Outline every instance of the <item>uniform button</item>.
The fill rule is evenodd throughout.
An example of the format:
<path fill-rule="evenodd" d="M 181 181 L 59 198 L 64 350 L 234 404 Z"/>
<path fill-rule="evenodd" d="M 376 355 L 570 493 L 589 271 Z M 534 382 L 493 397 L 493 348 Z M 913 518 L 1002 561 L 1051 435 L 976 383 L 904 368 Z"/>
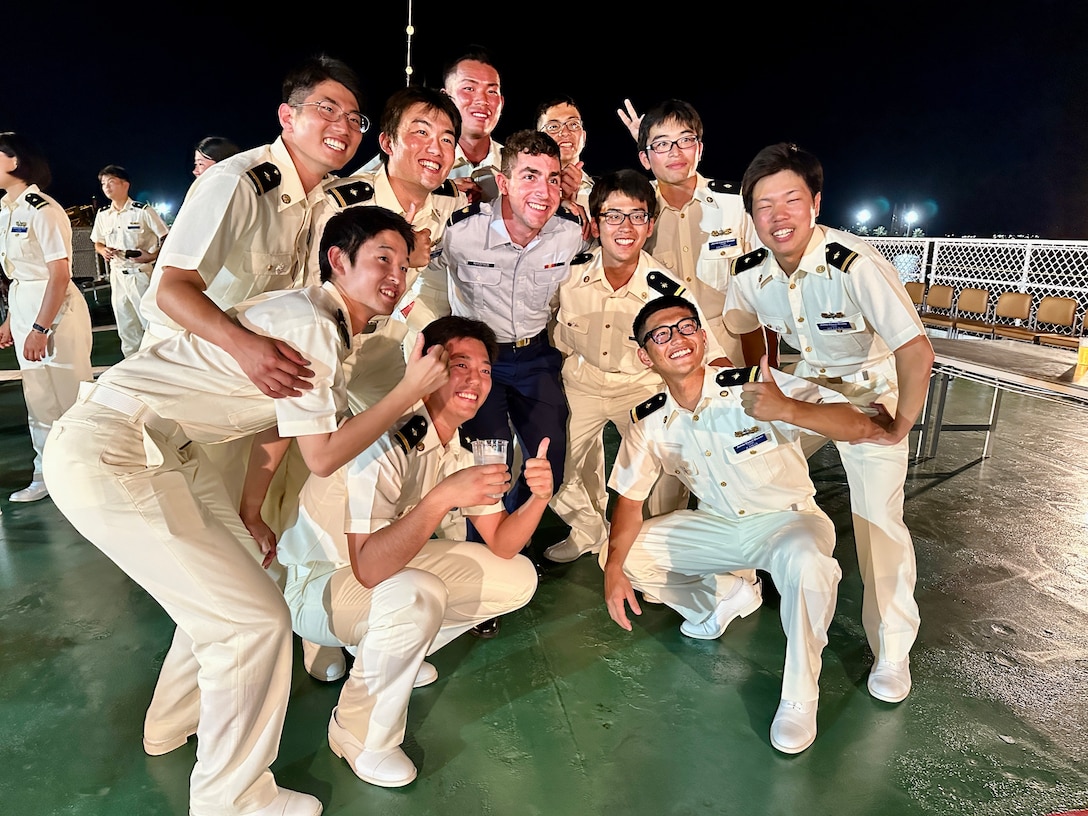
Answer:
<path fill-rule="evenodd" d="M 803 316 L 799 316 L 797 319 L 798 324 L 799 323 L 803 323 L 805 319 Z"/>
<path fill-rule="evenodd" d="M 679 469 L 677 469 L 673 472 L 677 475 L 679 475 L 681 472 L 681 470 Z"/>
<path fill-rule="evenodd" d="M 790 288 L 791 290 L 796 288 L 796 284 L 795 283 L 791 283 L 789 286 L 789 290 Z"/>
<path fill-rule="evenodd" d="M 724 487 L 728 485 L 727 484 L 725 481 L 721 481 L 723 482 L 720 482 L 720 486 Z"/>
<path fill-rule="evenodd" d="M 686 214 L 681 212 L 680 217 L 682 219 L 686 218 Z"/>
<path fill-rule="evenodd" d="M 813 349 L 809 346 L 806 346 L 805 349 L 806 352 L 811 352 L 812 350 Z"/>
<path fill-rule="evenodd" d="M 692 280 L 693 279 L 689 276 L 685 278 L 686 281 L 690 283 Z"/>
<path fill-rule="evenodd" d="M 291 199 L 289 195 L 284 193 L 281 197 L 281 201 L 285 204 L 289 204 L 291 203 Z"/>
<path fill-rule="evenodd" d="M 607 356 L 608 351 L 604 351 L 603 353 L 602 351 L 602 356 Z"/>
<path fill-rule="evenodd" d="M 705 451 L 705 457 L 710 457 L 712 454 L 713 453 L 709 450 Z"/>
<path fill-rule="evenodd" d="M 642 299 L 646 299 L 648 295 L 648 293 L 644 292 L 643 291 L 640 295 Z"/>
<path fill-rule="evenodd" d="M 817 273 L 823 273 L 826 271 L 826 267 L 822 265 L 818 265 L 816 269 Z"/>
<path fill-rule="evenodd" d="M 569 321 L 567 323 L 568 326 L 572 327 L 573 325 L 573 323 Z"/>
<path fill-rule="evenodd" d="M 425 449 L 425 444 L 421 442 L 415 448 L 419 451 L 424 451 Z"/>
<path fill-rule="evenodd" d="M 698 414 L 694 414 L 696 415 L 693 415 L 693 421 L 699 421 L 699 417 L 700 418 Z"/>
<path fill-rule="evenodd" d="M 270 263 L 265 270 L 270 272 L 273 271 L 273 267 Z"/>
<path fill-rule="evenodd" d="M 682 250 L 684 253 L 688 253 L 689 251 L 689 247 L 686 246 L 682 248 Z"/>
<path fill-rule="evenodd" d="M 610 324 L 605 324 L 604 328 L 605 327 L 607 329 L 611 328 Z"/>
<path fill-rule="evenodd" d="M 726 252 L 725 251 L 721 251 L 720 254 L 721 256 L 725 256 L 726 254 Z"/>
<path fill-rule="evenodd" d="M 585 276 L 583 279 L 583 282 L 589 282 L 590 278 L 589 276 Z"/>
<path fill-rule="evenodd" d="M 826 369 L 825 368 L 821 368 L 820 371 L 821 374 L 825 374 L 826 373 Z"/>
<path fill-rule="evenodd" d="M 742 510 L 738 510 L 738 515 L 743 515 L 745 514 L 745 510 L 741 509 Z"/>

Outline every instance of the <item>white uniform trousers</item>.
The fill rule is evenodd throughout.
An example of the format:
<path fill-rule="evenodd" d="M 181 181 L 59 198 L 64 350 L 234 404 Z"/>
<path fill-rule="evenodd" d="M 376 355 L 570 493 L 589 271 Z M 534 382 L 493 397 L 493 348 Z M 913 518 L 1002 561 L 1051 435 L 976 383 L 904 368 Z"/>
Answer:
<path fill-rule="evenodd" d="M 607 509 L 608 499 L 603 432 L 609 421 L 623 438 L 631 422 L 631 410 L 663 389 L 662 383 L 632 384 L 633 378 L 626 374 L 605 372 L 584 362 L 574 353 L 563 362 L 562 379 L 570 410 L 568 422 L 568 447 L 563 483 L 551 501 L 550 507 L 571 529 L 568 540 L 583 552 L 597 552 L 606 544 L 608 536 Z M 672 474 L 661 474 L 645 504 L 650 515 L 658 515 L 687 507 L 689 495 L 686 489 Z"/>
<path fill-rule="evenodd" d="M 834 557 L 835 531 L 832 521 L 812 503 L 810 509 L 757 514 L 742 520 L 731 520 L 700 510 L 683 510 L 645 521 L 625 561 L 623 569 L 634 587 L 659 599 L 693 623 L 704 622 L 720 601 L 735 591 L 737 579 L 731 572 L 757 568 L 769 572 L 781 596 L 780 615 L 787 641 L 782 684 L 782 698 L 802 702 L 819 699 L 818 681 L 828 629 L 833 618 L 841 570 Z M 606 562 L 606 549 L 599 560 Z"/>
<path fill-rule="evenodd" d="M 234 510 L 223 499 L 223 485 L 215 471 L 201 466 L 175 425 L 143 412 L 132 415 L 85 400 L 97 386 L 86 384 L 76 405 L 54 425 L 44 455 L 44 476 L 54 501 L 74 527 L 162 605 L 179 629 L 161 672 L 156 693 L 174 686 L 173 670 L 195 658 L 199 665 L 199 703 L 197 761 L 190 780 L 190 813 L 194 816 L 220 816 L 246 813 L 268 805 L 278 793 L 270 767 L 276 757 L 290 689 L 292 665 L 290 615 L 280 590 L 260 566 L 252 552 L 255 546 Z M 178 679 L 180 705 L 193 705 L 190 674 Z M 192 716 L 191 710 L 177 712 L 178 724 Z"/>
<path fill-rule="evenodd" d="M 138 269 L 122 271 L 110 268 L 111 303 L 123 354 L 126 358 L 140 349 L 147 323 L 140 310 L 140 302 L 150 283 L 150 275 Z"/>
<path fill-rule="evenodd" d="M 342 646 L 355 649 L 355 661 L 342 688 L 337 709 L 337 721 L 357 737 L 367 750 L 384 751 L 399 746 L 404 738 L 409 698 L 422 660 L 481 622 L 512 612 L 528 603 L 537 585 L 536 569 L 527 557 L 501 558 L 479 543 L 431 539 L 406 567 L 370 590 L 356 579 L 349 565 L 337 568 L 330 563 L 290 565 L 284 594 L 291 609 L 295 631 L 304 638 L 326 646 Z"/>
<path fill-rule="evenodd" d="M 34 481 L 42 480 L 42 455 L 46 439 L 54 422 L 76 402 L 80 382 L 93 380 L 91 361 L 92 330 L 88 307 L 82 294 L 73 282 L 68 282 L 67 293 L 54 321 L 47 343 L 47 355 L 42 361 L 28 361 L 23 356 L 23 346 L 40 309 L 48 281 L 26 281 L 12 280 L 8 297 L 11 330 L 19 366 L 31 440 L 35 454 L 33 476 Z"/>

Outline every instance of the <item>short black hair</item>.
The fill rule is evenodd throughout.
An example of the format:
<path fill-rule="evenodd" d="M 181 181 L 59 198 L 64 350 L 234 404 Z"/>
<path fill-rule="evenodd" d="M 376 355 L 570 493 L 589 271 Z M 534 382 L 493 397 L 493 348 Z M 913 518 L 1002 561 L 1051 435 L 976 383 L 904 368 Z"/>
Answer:
<path fill-rule="evenodd" d="M 329 281 L 332 276 L 332 269 L 328 257 L 328 250 L 335 245 L 347 255 L 349 261 L 354 262 L 357 252 L 363 244 L 383 231 L 392 230 L 401 235 L 405 240 L 409 254 L 414 250 L 415 239 L 414 232 L 403 216 L 385 208 L 376 206 L 352 206 L 336 214 L 326 223 L 320 240 L 319 263 L 321 283 Z"/>
<path fill-rule="evenodd" d="M 18 166 L 9 174 L 31 185 L 36 185 L 43 190 L 50 184 L 52 179 L 50 167 L 44 156 L 36 146 L 27 138 L 16 132 L 9 131 L 0 133 L 0 152 L 16 160 Z"/>
<path fill-rule="evenodd" d="M 240 148 L 227 138 L 219 136 L 208 136 L 201 140 L 196 146 L 195 150 L 213 161 L 218 162 L 230 157 L 241 151 Z"/>
<path fill-rule="evenodd" d="M 428 112 L 443 113 L 450 119 L 456 141 L 461 137 L 462 118 L 459 110 L 451 97 L 437 89 L 414 85 L 409 85 L 395 92 L 387 99 L 381 116 L 380 131 L 396 142 L 398 128 L 407 110 L 417 104 L 423 104 Z M 380 155 L 383 163 L 388 164 L 388 154 L 382 151 Z"/>
<path fill-rule="evenodd" d="M 542 126 L 541 119 L 550 108 L 561 105 L 568 105 L 578 111 L 580 117 L 581 115 L 581 108 L 575 100 L 571 96 L 561 95 L 543 103 L 538 106 L 534 120 L 538 129 Z"/>
<path fill-rule="evenodd" d="M 99 180 L 106 176 L 112 176 L 126 182 L 130 182 L 130 178 L 128 173 L 122 166 L 114 164 L 109 164 L 99 171 L 97 176 Z"/>
<path fill-rule="evenodd" d="M 282 88 L 282 102 L 289 105 L 302 103 L 318 84 L 325 81 L 332 81 L 343 85 L 355 98 L 358 109 L 362 111 L 364 100 L 358 74 L 344 62 L 324 54 L 320 54 L 304 61 L 289 72 L 284 80 Z"/>
<path fill-rule="evenodd" d="M 501 85 L 501 72 L 495 62 L 489 50 L 482 45 L 470 45 L 466 50 L 446 63 L 443 69 L 442 78 L 443 88 L 457 71 L 461 63 L 467 61 L 474 61 L 492 67 L 500 76 Z"/>
<path fill-rule="evenodd" d="M 437 345 L 444 345 L 454 339 L 466 338 L 478 340 L 484 345 L 489 361 L 494 362 L 498 355 L 498 347 L 495 333 L 487 324 L 481 321 L 461 316 L 448 315 L 434 320 L 422 330 L 425 349 Z"/>
<path fill-rule="evenodd" d="M 748 165 L 741 182 L 741 193 L 745 210 L 751 216 L 753 208 L 753 189 L 759 180 L 783 171 L 792 171 L 802 178 L 813 197 L 822 192 L 823 182 L 823 169 L 818 159 L 811 153 L 790 142 L 781 142 L 763 148 Z"/>
<path fill-rule="evenodd" d="M 653 316 L 659 312 L 672 308 L 683 308 L 689 312 L 690 316 L 699 321 L 699 313 L 694 303 L 682 297 L 675 295 L 663 295 L 646 303 L 635 317 L 632 326 L 633 336 L 636 343 L 641 347 L 644 343 L 644 336 L 646 332 L 646 327 Z"/>
<path fill-rule="evenodd" d="M 703 124 L 701 118 L 695 108 L 688 102 L 676 99 L 669 99 L 652 108 L 643 115 L 639 128 L 638 147 L 641 152 L 648 149 L 649 134 L 652 128 L 667 121 L 675 121 L 694 132 L 697 138 L 702 142 L 703 134 Z"/>
<path fill-rule="evenodd" d="M 605 175 L 595 180 L 589 199 L 590 216 L 594 219 L 599 217 L 605 202 L 610 194 L 619 193 L 643 203 L 650 218 L 655 218 L 657 214 L 657 197 L 652 185 L 646 175 L 633 169 L 622 169 Z"/>
<path fill-rule="evenodd" d="M 523 153 L 532 156 L 543 155 L 550 156 L 561 162 L 560 150 L 556 141 L 546 134 L 536 130 L 523 129 L 514 133 L 504 142 L 501 153 L 501 171 L 503 175 L 509 178 L 512 174 L 519 155 Z"/>

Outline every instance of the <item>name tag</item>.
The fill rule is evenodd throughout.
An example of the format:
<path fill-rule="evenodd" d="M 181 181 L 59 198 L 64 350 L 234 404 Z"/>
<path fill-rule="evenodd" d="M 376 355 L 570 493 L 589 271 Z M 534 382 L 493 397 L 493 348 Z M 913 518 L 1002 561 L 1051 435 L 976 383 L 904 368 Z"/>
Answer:
<path fill-rule="evenodd" d="M 823 331 L 844 331 L 854 328 L 853 324 L 849 321 L 835 321 L 833 322 L 818 322 L 817 325 L 818 330 Z"/>
<path fill-rule="evenodd" d="M 11 231 L 12 234 L 24 234 L 28 232 L 28 226 L 25 224 L 17 223 L 12 226 Z"/>
<path fill-rule="evenodd" d="M 738 243 L 736 238 L 729 238 L 716 241 L 711 241 L 709 244 L 709 250 L 719 250 L 736 247 Z"/>
<path fill-rule="evenodd" d="M 479 261 L 468 260 L 466 263 L 467 266 L 492 268 L 496 267 L 494 263 L 490 263 Z"/>
<path fill-rule="evenodd" d="M 754 447 L 767 442 L 767 437 L 765 433 L 761 433 L 758 435 L 746 440 L 738 445 L 733 446 L 734 452 L 739 454 L 747 451 Z"/>
<path fill-rule="evenodd" d="M 131 223 L 126 227 L 130 230 L 139 230 L 141 226 L 139 223 Z"/>

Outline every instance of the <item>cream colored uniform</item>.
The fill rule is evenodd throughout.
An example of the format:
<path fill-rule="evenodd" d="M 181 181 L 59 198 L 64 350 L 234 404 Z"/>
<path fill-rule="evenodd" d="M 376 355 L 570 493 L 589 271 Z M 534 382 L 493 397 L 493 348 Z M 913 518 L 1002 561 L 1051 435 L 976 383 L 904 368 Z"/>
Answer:
<path fill-rule="evenodd" d="M 645 250 L 664 265 L 671 274 L 689 288 L 703 311 L 711 321 L 708 327 L 732 362 L 738 363 L 743 359 L 739 336 L 728 331 L 721 317 L 730 280 L 731 261 L 760 245 L 751 220 L 744 209 L 738 185 L 697 175 L 697 185 L 692 199 L 679 209 L 671 207 L 659 193 L 657 198 L 658 212 L 653 233 L 647 241 Z M 658 190 L 658 181 L 653 181 L 653 187 Z"/>
<path fill-rule="evenodd" d="M 325 645 L 355 648 L 356 659 L 340 692 L 336 720 L 358 738 L 366 750 L 378 752 L 394 748 L 403 742 L 409 699 L 414 679 L 425 658 L 479 623 L 520 608 L 530 601 L 537 584 L 535 567 L 524 555 L 503 559 L 481 544 L 452 539 L 463 532 L 464 518 L 502 512 L 502 503 L 453 510 L 443 521 L 436 534 L 404 568 L 369 590 L 352 573 L 346 533 L 374 534 L 404 516 L 444 478 L 473 464 L 473 458 L 456 437 L 443 447 L 422 403 L 373 445 L 330 478 L 310 477 L 301 492 L 298 520 L 280 537 L 279 558 L 289 568 L 285 592 L 295 631 L 308 640 Z"/>
<path fill-rule="evenodd" d="M 97 212 L 90 238 L 94 243 L 101 243 L 110 248 L 125 250 L 140 250 L 146 253 L 155 253 L 169 229 L 157 212 L 150 205 L 129 199 L 120 208 L 112 203 Z M 129 258 L 117 256 L 109 261 L 110 273 L 111 302 L 124 356 L 128 356 L 140 348 L 147 321 L 141 310 L 141 301 L 149 286 L 153 265 L 149 263 L 138 263 Z"/>
<path fill-rule="evenodd" d="M 631 338 L 633 320 L 646 303 L 664 294 L 691 297 L 687 289 L 662 269 L 660 264 L 646 252 L 641 252 L 638 264 L 628 283 L 616 290 L 608 281 L 599 247 L 572 260 L 570 276 L 559 286 L 559 304 L 552 342 L 565 356 L 561 375 L 570 410 L 567 457 L 562 485 L 550 506 L 571 529 L 568 539 L 581 552 L 598 552 L 609 536 L 606 515 L 608 498 L 605 477 L 603 431 L 610 420 L 621 435 L 625 435 L 634 407 L 662 389 L 662 379 L 637 358 L 638 342 Z M 687 493 L 673 490 L 666 496 L 652 498 L 650 510 L 653 515 L 687 505 Z M 707 359 L 715 359 L 723 353 L 713 334 L 707 333 Z M 700 321 L 706 326 L 706 318 L 700 311 Z"/>
<path fill-rule="evenodd" d="M 575 197 L 575 202 L 581 206 L 585 212 L 587 217 L 590 215 L 589 200 L 594 184 L 594 179 L 583 170 L 580 185 Z"/>
<path fill-rule="evenodd" d="M 53 427 L 43 456 L 45 479 L 55 503 L 76 529 L 154 597 L 177 624 L 174 641 L 162 667 L 144 736 L 156 738 L 196 732 L 199 742 L 190 787 L 190 813 L 200 816 L 247 813 L 270 803 L 278 791 L 269 768 L 276 757 L 291 684 L 292 662 L 290 615 L 280 590 L 254 558 L 256 546 L 227 497 L 217 469 L 206 466 L 202 445 L 250 435 L 276 425 L 283 437 L 333 432 L 347 411 L 340 362 L 349 349 L 348 310 L 335 287 L 330 284 L 294 292 L 274 293 L 238 307 L 239 322 L 260 334 L 279 337 L 298 349 L 322 375 L 299 397 L 274 400 L 262 394 L 225 350 L 190 334 L 179 334 L 114 366 L 94 384 L 83 384 L 79 400 Z"/>
<path fill-rule="evenodd" d="M 841 393 L 858 406 L 882 403 L 894 417 L 899 394 L 893 350 L 926 333 L 895 269 L 863 240 L 842 231 L 818 227 L 796 272 L 787 276 L 767 250 L 758 250 L 736 261 L 725 317 L 734 331 L 745 332 L 764 324 L 802 354 L 794 373 Z M 899 662 L 907 657 L 917 635 L 920 619 L 914 595 L 916 564 L 912 539 L 903 519 L 904 485 L 909 456 L 909 438 L 894 446 L 836 443 L 849 482 L 855 541 L 864 590 L 862 621 L 875 659 Z"/>
<path fill-rule="evenodd" d="M 69 217 L 56 200 L 40 191 L 37 185 L 31 185 L 16 198 L 6 194 L 0 201 L 0 266 L 10 282 L 8 294 L 8 320 L 19 365 L 32 445 L 35 452 L 33 481 L 42 480 L 42 451 L 52 424 L 75 402 L 80 382 L 92 380 L 90 353 L 92 342 L 91 322 L 86 301 L 76 285 L 69 279 L 65 297 L 52 323 L 44 358 L 39 361 L 27 361 L 23 355 L 24 343 L 37 319 L 50 278 L 48 263 L 64 259 L 72 261 L 72 230 Z"/>
<path fill-rule="evenodd" d="M 757 421 L 744 412 L 738 387 L 758 373 L 758 368 L 720 369 L 705 367 L 702 395 L 693 412 L 682 408 L 666 390 L 634 409 L 635 418 L 621 444 L 609 483 L 623 498 L 645 500 L 660 472 L 672 472 L 699 498 L 699 509 L 677 511 L 645 520 L 624 562 L 624 571 L 635 588 L 653 595 L 695 624 L 704 621 L 737 584 L 731 571 L 757 569 L 768 570 L 781 596 L 780 616 L 787 639 L 781 697 L 801 702 L 818 699 L 822 653 L 835 608 L 840 568 L 833 556 L 835 533 L 833 522 L 815 505 L 815 492 L 799 440 L 806 430 L 785 423 Z M 840 395 L 779 371 L 771 372 L 785 395 L 808 401 L 844 401 Z M 599 558 L 603 568 L 609 551 L 605 547 Z"/>

